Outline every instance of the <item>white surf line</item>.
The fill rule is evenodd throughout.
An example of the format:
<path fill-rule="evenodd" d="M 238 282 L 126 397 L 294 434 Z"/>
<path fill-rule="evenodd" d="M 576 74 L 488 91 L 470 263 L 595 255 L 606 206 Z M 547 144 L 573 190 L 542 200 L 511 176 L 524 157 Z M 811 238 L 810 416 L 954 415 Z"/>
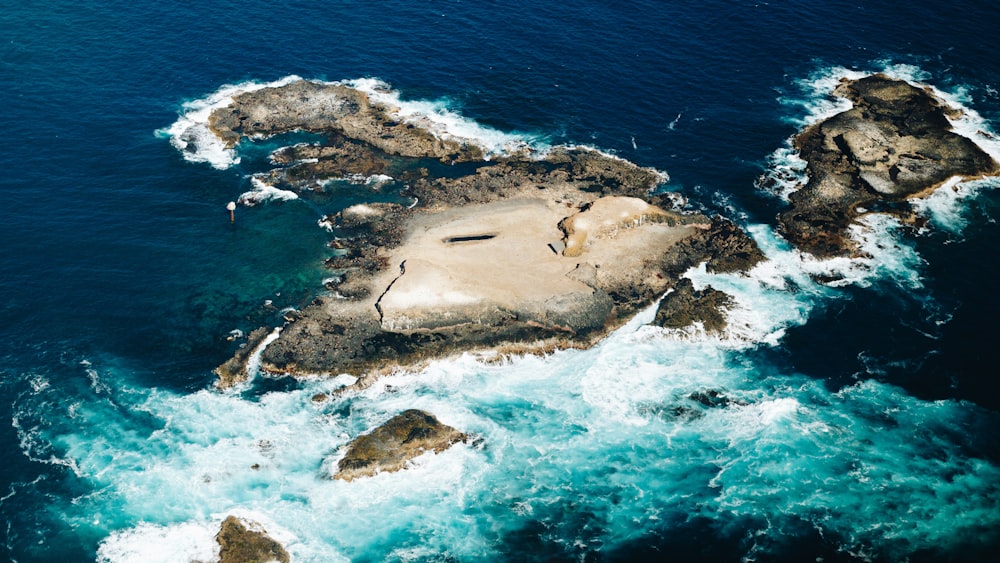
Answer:
<path fill-rule="evenodd" d="M 248 358 L 245 369 L 247 376 L 247 380 L 241 384 L 246 385 L 261 373 L 261 357 L 263 352 L 267 346 L 279 337 L 282 327 L 276 327 L 254 350 Z"/>
<path fill-rule="evenodd" d="M 368 95 L 371 101 L 390 110 L 391 114 L 402 121 L 419 126 L 439 138 L 474 144 L 485 150 L 488 156 L 513 154 L 525 150 L 538 151 L 537 140 L 517 134 L 507 133 L 482 124 L 471 118 L 465 117 L 450 107 L 447 102 L 427 100 L 403 100 L 398 90 L 393 89 L 385 82 L 376 78 L 363 78 L 343 81 L 338 83 L 355 89 Z"/>

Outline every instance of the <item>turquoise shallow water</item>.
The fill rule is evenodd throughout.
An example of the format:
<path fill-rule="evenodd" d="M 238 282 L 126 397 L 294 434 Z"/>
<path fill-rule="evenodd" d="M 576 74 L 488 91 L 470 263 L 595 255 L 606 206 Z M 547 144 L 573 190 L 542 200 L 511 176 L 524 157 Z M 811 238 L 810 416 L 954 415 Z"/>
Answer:
<path fill-rule="evenodd" d="M 637 2 L 625 7 L 544 2 L 525 8 L 454 1 L 423 4 L 204 2 L 184 8 L 150 3 L 7 3 L 0 12 L 0 92 L 3 96 L 0 341 L 0 437 L 7 452 L 0 492 L 4 555 L 15 561 L 189 561 L 211 556 L 213 528 L 230 512 L 261 520 L 298 561 L 661 560 L 665 553 L 678 560 L 983 560 L 995 551 L 1000 511 L 994 330 L 998 199 L 992 181 L 932 202 L 928 231 L 910 234 L 887 222 L 874 222 L 866 241 L 873 262 L 829 265 L 803 260 L 776 237 L 771 226 L 782 201 L 754 187 L 757 176 L 791 163 L 780 149 L 806 118 L 824 109 L 827 79 L 855 71 L 885 70 L 933 85 L 981 117 L 976 127 L 994 131 L 1000 111 L 1000 70 L 987 41 L 1000 22 L 991 7 L 975 2 L 878 7 L 832 2 L 808 8 L 762 4 Z M 747 278 L 689 275 L 735 294 L 740 305 L 731 338 L 720 341 L 641 328 L 642 317 L 595 348 L 487 367 L 467 357 L 387 380 L 364 392 L 317 406 L 309 397 L 339 383 L 258 379 L 234 394 L 213 392 L 211 369 L 231 354 L 230 331 L 278 323 L 282 308 L 302 306 L 323 286 L 327 233 L 316 224 L 322 214 L 361 200 L 392 196 L 346 185 L 330 198 L 271 202 L 240 210 L 231 226 L 223 206 L 252 188 L 248 175 L 264 167 L 269 144 L 244 148 L 240 164 L 224 169 L 188 161 L 163 132 L 195 103 L 226 85 L 295 75 L 331 80 L 378 77 L 407 100 L 428 100 L 488 127 L 537 143 L 586 143 L 671 174 L 667 186 L 707 209 L 744 222 L 772 260 Z M 330 465 L 348 440 L 406 408 L 423 408 L 482 440 L 419 460 L 411 470 L 348 484 L 326 479 Z M 808 275 L 833 269 L 848 276 L 840 287 L 817 286 Z M 729 405 L 706 406 L 690 395 L 715 390 L 731 398 Z"/>

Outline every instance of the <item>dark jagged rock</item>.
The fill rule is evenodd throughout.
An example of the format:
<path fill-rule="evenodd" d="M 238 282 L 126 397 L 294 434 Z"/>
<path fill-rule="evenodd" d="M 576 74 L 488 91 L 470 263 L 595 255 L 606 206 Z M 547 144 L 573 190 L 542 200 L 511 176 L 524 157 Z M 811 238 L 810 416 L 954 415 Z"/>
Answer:
<path fill-rule="evenodd" d="M 746 406 L 747 402 L 737 399 L 732 399 L 720 391 L 711 389 L 704 391 L 698 391 L 691 393 L 687 398 L 709 408 L 725 407 L 731 405 Z"/>
<path fill-rule="evenodd" d="M 701 323 L 706 332 L 718 334 L 725 330 L 727 323 L 725 312 L 732 304 L 732 298 L 724 292 L 715 289 L 709 286 L 700 291 L 696 291 L 691 280 L 687 278 L 683 278 L 670 293 L 666 295 L 660 303 L 653 324 L 672 329 L 691 327 L 695 323 Z"/>
<path fill-rule="evenodd" d="M 849 255 L 856 252 L 856 244 L 848 237 L 847 228 L 862 214 L 873 211 L 888 212 L 906 218 L 911 210 L 906 200 L 926 195 L 953 177 L 969 179 L 1000 173 L 1000 166 L 971 140 L 953 132 L 947 117 L 957 113 L 929 91 L 877 74 L 853 81 L 845 81 L 833 92 L 854 102 L 854 107 L 807 128 L 794 139 L 794 146 L 807 163 L 808 183 L 790 195 L 791 207 L 778 216 L 780 232 L 794 245 L 817 256 Z"/>
<path fill-rule="evenodd" d="M 727 219 L 716 217 L 712 221 L 710 226 L 678 244 L 673 254 L 666 255 L 677 265 L 669 269 L 671 273 L 678 275 L 692 266 L 705 262 L 707 271 L 711 273 L 723 273 L 746 272 L 767 258 L 753 239 L 743 230 Z M 681 258 L 681 254 L 689 256 L 688 260 Z"/>
<path fill-rule="evenodd" d="M 216 536 L 216 540 L 220 547 L 220 556 L 219 563 L 262 563 L 271 562 L 288 563 L 290 559 L 289 555 L 282 545 L 267 535 L 265 531 L 258 531 L 250 529 L 235 516 L 230 515 L 223 522 L 219 532 Z"/>
<path fill-rule="evenodd" d="M 449 426 L 442 424 L 431 414 L 415 409 L 410 409 L 392 418 L 374 430 L 353 440 L 347 447 L 346 455 L 338 462 L 338 469 L 333 478 L 348 481 L 382 472 L 393 472 L 404 468 L 408 461 L 428 451 L 442 452 L 456 443 L 466 441 L 468 436 Z"/>
<path fill-rule="evenodd" d="M 230 359 L 215 369 L 215 373 L 218 377 L 218 387 L 222 389 L 230 388 L 239 383 L 247 380 L 248 376 L 247 369 L 247 362 L 254 351 L 271 332 L 267 327 L 260 327 L 249 334 L 246 341 Z"/>

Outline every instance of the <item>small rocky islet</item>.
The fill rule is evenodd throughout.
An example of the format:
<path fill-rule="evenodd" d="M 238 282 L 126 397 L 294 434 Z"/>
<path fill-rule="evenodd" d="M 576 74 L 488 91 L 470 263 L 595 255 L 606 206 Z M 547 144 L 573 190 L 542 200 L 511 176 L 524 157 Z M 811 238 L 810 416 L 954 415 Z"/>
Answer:
<path fill-rule="evenodd" d="M 797 248 L 821 258 L 858 254 L 857 244 L 848 234 L 848 227 L 864 214 L 887 213 L 909 221 L 915 220 L 909 202 L 926 196 L 949 181 L 976 179 L 1000 173 L 1000 165 L 971 139 L 955 133 L 949 120 L 961 117 L 961 112 L 937 97 L 929 90 L 879 73 L 854 80 L 843 80 L 833 94 L 851 101 L 854 107 L 805 128 L 793 141 L 793 145 L 807 165 L 807 182 L 791 192 L 789 208 L 778 214 L 778 231 Z"/>
<path fill-rule="evenodd" d="M 429 361 L 466 351 L 520 354 L 592 345 L 663 295 L 653 323 L 668 328 L 700 327 L 711 334 L 724 332 L 733 298 L 709 286 L 699 290 L 682 274 L 703 263 L 709 272 L 747 272 L 766 257 L 750 236 L 730 219 L 685 210 L 680 196 L 658 190 L 666 179 L 660 172 L 583 147 L 555 147 L 541 154 L 524 145 L 493 155 L 476 143 L 437 132 L 426 123 L 398 117 L 398 109 L 350 86 L 302 80 L 241 94 L 209 116 L 209 129 L 230 148 L 245 140 L 303 131 L 321 136 L 322 141 L 281 148 L 271 156 L 276 168 L 257 176 L 259 182 L 301 194 L 322 191 L 328 180 L 385 176 L 400 184 L 399 200 L 354 205 L 322 219 L 333 232 L 330 291 L 291 315 L 275 340 L 258 350 L 270 329 L 254 330 L 245 346 L 217 370 L 221 389 L 247 379 L 247 360 L 256 348 L 263 371 L 294 376 L 352 374 L 358 381 L 346 389 L 362 389 L 393 369 L 418 369 Z M 957 112 L 927 89 L 879 74 L 842 82 L 833 94 L 852 100 L 853 108 L 807 127 L 792 142 L 807 165 L 807 180 L 797 187 L 777 217 L 778 232 L 799 250 L 822 258 L 859 255 L 848 228 L 867 212 L 910 217 L 909 203 L 955 178 L 966 180 L 999 173 L 1000 166 L 971 140 L 954 132 L 949 121 Z M 404 467 L 410 459 L 427 451 L 438 451 L 471 438 L 422 411 L 406 410 L 342 448 L 334 478 L 346 481 Z"/>
<path fill-rule="evenodd" d="M 214 538 L 220 549 L 219 563 L 249 563 L 260 562 L 289 563 L 290 557 L 284 547 L 277 541 L 270 537 L 260 524 L 230 515 L 221 523 L 219 531 Z"/>

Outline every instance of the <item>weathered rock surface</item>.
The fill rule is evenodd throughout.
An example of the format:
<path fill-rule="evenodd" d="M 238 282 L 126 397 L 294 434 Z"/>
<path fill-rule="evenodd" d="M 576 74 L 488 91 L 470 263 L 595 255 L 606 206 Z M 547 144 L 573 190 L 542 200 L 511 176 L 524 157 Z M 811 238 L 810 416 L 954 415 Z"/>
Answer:
<path fill-rule="evenodd" d="M 468 436 L 449 426 L 442 424 L 431 414 L 411 408 L 399 414 L 369 433 L 358 437 L 349 444 L 345 455 L 338 463 L 337 471 L 333 478 L 348 481 L 361 477 L 371 476 L 381 472 L 391 472 L 403 469 L 410 460 L 429 451 L 442 452 L 457 443 L 467 440 Z"/>
<path fill-rule="evenodd" d="M 794 139 L 794 146 L 807 163 L 808 183 L 790 195 L 791 207 L 778 216 L 781 233 L 793 244 L 803 250 L 821 257 L 852 254 L 856 250 L 854 242 L 847 236 L 847 228 L 862 214 L 874 211 L 894 213 L 905 217 L 909 211 L 907 199 L 926 195 L 953 177 L 967 179 L 1000 173 L 1000 166 L 971 140 L 953 132 L 948 118 L 956 113 L 930 92 L 907 83 L 878 74 L 840 84 L 834 94 L 852 100 L 854 107 L 807 128 Z"/>
<path fill-rule="evenodd" d="M 274 135 L 299 130 L 318 133 L 339 132 L 349 138 L 359 140 L 390 154 L 413 157 L 425 157 L 459 161 L 478 160 L 484 156 L 480 147 L 438 137 L 425 129 L 395 119 L 390 115 L 399 108 L 372 103 L 366 93 L 344 85 L 301 80 L 282 86 L 265 88 L 235 96 L 233 103 L 212 113 L 209 122 L 211 130 L 231 147 L 245 137 Z"/>
<path fill-rule="evenodd" d="M 251 529 L 235 516 L 230 515 L 223 522 L 219 532 L 216 536 L 216 540 L 221 549 L 219 563 L 265 563 L 269 562 L 288 563 L 290 559 L 288 553 L 282 545 L 268 536 L 264 530 Z"/>
<path fill-rule="evenodd" d="M 715 217 L 708 228 L 700 231 L 666 251 L 663 258 L 664 269 L 670 276 L 678 276 L 691 267 L 705 261 L 708 273 L 725 273 L 746 272 L 767 258 L 756 243 L 746 232 L 730 221 L 720 217 Z"/>
<path fill-rule="evenodd" d="M 692 281 L 684 277 L 661 301 L 654 320 L 654 324 L 667 328 L 677 329 L 690 327 L 699 322 L 707 333 L 720 334 L 727 326 L 726 310 L 732 306 L 732 298 L 728 294 L 708 286 L 699 291 L 695 290 Z"/>
<path fill-rule="evenodd" d="M 317 298 L 262 351 L 261 366 L 269 372 L 296 374 L 352 374 L 360 377 L 357 387 L 365 386 L 379 373 L 468 350 L 523 352 L 590 345 L 669 290 L 685 270 L 706 260 L 711 271 L 745 270 L 764 258 L 754 241 L 732 223 L 678 210 L 667 195 L 652 195 L 665 178 L 660 173 L 593 150 L 561 147 L 542 155 L 523 153 L 484 160 L 481 148 L 452 139 L 440 139 L 430 131 L 394 117 L 395 108 L 374 103 L 363 93 L 344 86 L 302 81 L 236 96 L 232 105 L 215 111 L 210 120 L 213 132 L 232 144 L 247 136 L 278 134 L 299 129 L 325 134 L 326 143 L 288 147 L 272 157 L 279 166 L 267 174 L 267 182 L 304 193 L 322 187 L 327 179 L 388 172 L 402 185 L 399 197 L 411 199 L 411 205 L 388 202 L 355 205 L 323 219 L 334 230 L 336 254 L 326 264 L 336 274 L 328 287 L 334 294 Z M 219 368 L 221 386 L 230 385 L 246 372 L 239 358 Z M 446 166 L 429 158 L 465 164 Z"/>

